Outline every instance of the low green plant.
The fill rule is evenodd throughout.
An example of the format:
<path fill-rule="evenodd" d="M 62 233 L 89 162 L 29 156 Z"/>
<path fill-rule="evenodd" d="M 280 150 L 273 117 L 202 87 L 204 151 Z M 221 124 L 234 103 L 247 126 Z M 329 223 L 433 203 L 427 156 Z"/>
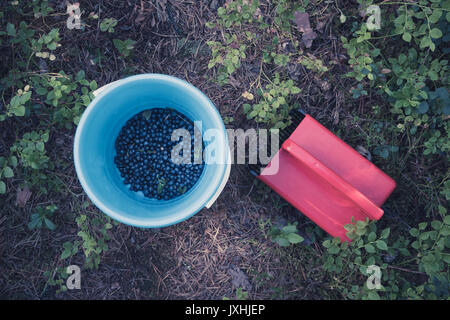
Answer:
<path fill-rule="evenodd" d="M 60 257 L 61 261 L 62 260 L 66 259 L 78 253 L 81 243 L 82 242 L 77 240 L 77 241 L 72 242 L 68 241 L 63 244 L 63 249 L 64 249 Z"/>
<path fill-rule="evenodd" d="M 236 291 L 236 299 L 239 300 L 247 300 L 248 298 L 248 292 L 244 291 L 244 289 L 242 288 L 237 288 Z"/>
<path fill-rule="evenodd" d="M 289 224 L 281 228 L 281 229 L 273 226 L 271 229 L 269 234 L 270 234 L 272 241 L 283 247 L 287 247 L 291 245 L 292 244 L 296 244 L 300 243 L 305 240 L 297 232 L 297 222 L 296 222 L 292 224 Z"/>
<path fill-rule="evenodd" d="M 100 261 L 101 254 L 109 250 L 107 242 L 110 238 L 108 231 L 113 227 L 108 216 L 97 216 L 90 220 L 85 214 L 81 214 L 76 218 L 76 222 L 80 230 L 77 235 L 83 240 L 81 244 L 86 260 L 85 264 L 89 269 L 98 268 Z"/>
<path fill-rule="evenodd" d="M 443 55 L 434 56 L 432 52 L 440 49 L 444 43 L 440 38 L 448 31 L 443 26 L 449 15 L 444 15 L 444 1 L 421 1 L 422 4 L 402 2 L 395 11 L 395 18 L 386 20 L 384 30 L 394 29 L 390 34 L 374 37 L 372 31 L 368 30 L 366 24 L 362 23 L 359 29 L 354 32 L 354 36 L 349 41 L 346 37 L 341 38 L 350 58 L 348 62 L 353 69 L 346 75 L 360 81 L 367 79 L 370 87 L 375 88 L 377 93 L 388 98 L 392 113 L 397 115 L 399 121 L 398 128 L 402 130 L 411 129 L 413 134 L 421 127 L 427 129 L 428 133 L 423 137 L 429 141 L 427 148 L 423 151 L 427 154 L 448 151 L 448 126 L 445 120 L 450 113 L 450 101 L 448 95 L 448 60 L 442 59 Z M 386 56 L 385 40 L 403 41 L 409 44 L 394 55 Z M 367 94 L 367 89 L 363 88 L 364 83 L 358 83 L 358 89 L 353 92 L 355 99 Z M 387 14 L 382 5 L 382 14 Z M 433 144 L 436 148 L 430 148 L 429 144 Z M 370 2 L 364 4 L 370 6 Z"/>
<path fill-rule="evenodd" d="M 330 69 L 325 65 L 321 59 L 315 57 L 314 55 L 307 53 L 306 55 L 302 55 L 296 60 L 308 69 L 313 71 L 319 75 L 317 76 L 321 76 Z"/>
<path fill-rule="evenodd" d="M 32 8 L 34 17 L 36 18 L 45 17 L 49 15 L 50 13 L 54 11 L 54 9 L 53 8 L 49 6 L 49 1 L 47 0 L 32 0 L 30 1 L 25 1 L 29 8 Z"/>
<path fill-rule="evenodd" d="M 262 19 L 262 15 L 258 15 L 256 14 L 260 4 L 260 0 L 252 0 L 248 1 L 240 0 L 233 0 L 235 1 L 230 1 L 224 6 L 218 8 L 217 13 L 217 22 L 207 22 L 206 26 L 209 28 L 213 28 L 217 26 L 217 25 L 222 26 L 227 29 L 241 26 L 245 23 L 250 24 L 254 22 L 258 22 L 263 23 Z M 265 24 L 262 25 L 266 26 Z"/>
<path fill-rule="evenodd" d="M 136 41 L 129 39 L 123 40 L 117 39 L 113 39 L 113 43 L 116 48 L 123 57 L 128 57 L 131 53 L 134 48 Z"/>
<path fill-rule="evenodd" d="M 376 116 L 380 117 L 391 114 L 396 122 L 396 128 L 392 135 L 407 137 L 407 144 L 404 148 L 418 156 L 423 155 L 423 159 L 418 160 L 428 166 L 440 157 L 446 157 L 450 149 L 450 126 L 449 121 L 450 109 L 448 67 L 447 49 L 449 32 L 448 23 L 450 19 L 448 12 L 448 0 L 423 0 L 414 2 L 401 1 L 378 3 L 383 22 L 380 30 L 373 30 L 367 26 L 366 21 L 344 20 L 345 37 L 341 37 L 343 47 L 348 51 L 350 70 L 345 77 L 356 79 L 357 83 L 352 90 L 353 98 L 362 100 L 369 96 L 371 101 L 375 99 L 385 102 L 377 110 L 386 110 L 385 113 L 378 112 Z M 386 160 L 389 155 L 397 152 L 398 148 L 389 143 L 381 143 L 373 152 Z M 449 175 L 445 175 L 437 195 L 444 194 Z M 359 1 L 362 11 L 375 1 Z M 435 208 L 440 201 L 430 201 L 430 206 Z M 352 23 L 351 32 L 345 27 Z"/>
<path fill-rule="evenodd" d="M 69 276 L 69 273 L 67 272 L 67 268 L 61 267 L 57 267 L 53 270 L 48 270 L 43 273 L 43 276 L 47 278 L 47 280 L 44 287 L 43 292 L 45 292 L 48 286 L 56 286 L 57 288 L 56 293 L 58 294 L 62 292 L 66 292 L 68 289 L 66 285 L 65 286 L 65 282 Z"/>
<path fill-rule="evenodd" d="M 418 251 L 416 256 L 419 267 L 419 271 L 423 271 L 429 275 L 437 275 L 445 270 L 445 265 L 450 263 L 450 255 L 445 249 L 450 247 L 449 239 L 450 233 L 450 216 L 445 216 L 444 221 L 435 220 L 430 223 L 424 222 L 420 223 L 417 227 L 409 230 L 410 235 L 416 239 L 411 243 L 411 247 Z M 446 214 L 447 210 L 440 205 L 439 210 L 441 214 Z"/>
<path fill-rule="evenodd" d="M 291 118 L 289 113 L 295 106 L 288 103 L 290 96 L 299 93 L 300 89 L 294 85 L 293 80 L 280 80 L 280 76 L 277 72 L 274 79 L 265 86 L 265 91 L 260 88 L 256 91 L 259 97 L 258 103 L 251 105 L 248 103 L 243 104 L 243 111 L 247 116 L 248 119 L 255 119 L 255 121 L 267 124 L 271 128 L 275 128 L 282 129 L 291 124 Z"/>
<path fill-rule="evenodd" d="M 53 170 L 57 167 L 69 167 L 70 163 L 62 157 L 54 159 L 55 152 L 49 152 L 48 143 L 51 135 L 57 142 L 59 137 L 72 133 L 62 131 L 77 125 L 84 110 L 93 98 L 92 91 L 97 89 L 96 80 L 88 81 L 83 69 L 72 75 L 55 69 L 58 61 L 58 50 L 61 46 L 60 30 L 49 26 L 54 24 L 42 19 L 54 10 L 47 0 L 31 0 L 29 1 L 13 1 L 0 12 L 0 43 L 2 50 L 4 66 L 0 81 L 0 120 L 17 138 L 5 144 L 11 152 L 0 157 L 0 194 L 7 193 L 6 179 L 11 179 L 11 184 L 29 187 L 37 198 L 44 194 L 52 192 L 59 194 L 65 191 L 67 187 Z M 64 244 L 61 259 L 66 259 L 76 253 L 83 242 L 88 265 L 95 266 L 99 263 L 98 255 L 107 249 L 105 242 L 108 237 L 106 231 L 111 225 L 101 219 L 85 217 L 80 229 L 80 236 L 83 241 L 78 240 Z M 38 228 L 54 229 L 53 217 L 56 206 L 37 206 L 32 213 L 28 226 L 33 229 Z M 49 282 L 56 284 L 60 282 L 59 270 L 53 270 L 49 276 Z M 130 54 L 133 43 L 124 40 L 124 56 Z M 115 24 L 112 20 L 106 20 L 101 27 L 108 25 L 107 33 L 111 31 Z M 98 55 L 91 60 L 96 64 L 102 57 L 97 47 Z M 66 62 L 57 65 L 68 65 Z M 68 49 L 68 56 L 72 55 Z M 67 70 L 74 70 L 71 66 Z"/>
<path fill-rule="evenodd" d="M 225 44 L 215 41 L 208 41 L 207 44 L 211 48 L 212 52 L 212 58 L 209 62 L 208 67 L 210 69 L 219 64 L 217 79 L 218 83 L 221 85 L 228 83 L 230 77 L 241 65 L 241 60 L 246 58 L 245 50 L 246 52 L 246 44 L 237 44 L 237 37 L 235 34 L 231 35 L 225 34 Z M 235 43 L 234 47 L 231 47 L 232 43 Z"/>
<path fill-rule="evenodd" d="M 355 99 L 357 99 L 363 96 L 367 96 L 368 94 L 368 92 L 364 89 L 362 84 L 360 83 L 358 83 L 356 88 L 353 88 L 352 91 L 352 97 Z"/>
<path fill-rule="evenodd" d="M 46 95 L 46 102 L 56 107 L 56 109 L 53 114 L 53 118 L 56 123 L 69 129 L 72 128 L 73 124 L 77 125 L 86 106 L 87 107 L 93 98 L 92 91 L 96 90 L 98 86 L 95 80 L 89 81 L 85 79 L 85 72 L 81 69 L 73 79 L 62 72 L 60 73 L 61 77 L 50 77 L 46 84 L 47 88 L 41 87 L 41 93 Z"/>
<path fill-rule="evenodd" d="M 247 300 L 248 298 L 248 292 L 244 291 L 244 289 L 240 287 L 236 289 L 236 295 L 235 300 Z M 228 297 L 223 297 L 222 300 L 226 300 L 227 301 L 232 300 Z"/>
<path fill-rule="evenodd" d="M 7 106 L 7 111 L 5 115 L 0 115 L 0 120 L 4 120 L 6 117 L 17 116 L 21 117 L 25 115 L 26 111 L 26 109 L 25 105 L 30 101 L 31 96 L 30 85 L 26 85 L 22 91 L 22 89 L 18 89 L 17 94 L 14 96 L 12 98 Z"/>
<path fill-rule="evenodd" d="M 294 20 L 294 12 L 305 12 L 305 8 L 309 2 L 308 0 L 299 1 L 285 0 L 274 0 L 273 3 L 275 7 L 275 12 L 276 14 L 273 21 L 275 25 L 283 31 L 287 32 L 291 31 L 292 23 L 293 18 Z"/>
<path fill-rule="evenodd" d="M 396 146 L 381 144 L 383 145 L 378 145 L 373 151 L 374 154 L 384 159 L 388 159 L 390 155 L 391 155 L 398 152 L 399 149 L 398 146 Z"/>
<path fill-rule="evenodd" d="M 31 40 L 32 49 L 36 56 L 42 58 L 47 58 L 51 61 L 56 60 L 56 56 L 47 51 L 42 50 L 47 49 L 51 51 L 55 51 L 58 47 L 62 46 L 58 43 L 60 40 L 59 33 L 59 29 L 53 28 L 48 34 L 40 36 L 39 40 Z"/>
<path fill-rule="evenodd" d="M 114 33 L 114 27 L 117 26 L 117 19 L 113 18 L 106 18 L 102 20 L 100 24 L 100 30 L 104 32 Z"/>
<path fill-rule="evenodd" d="M 233 117 L 225 116 L 224 119 L 223 118 L 225 124 L 230 124 L 234 122 L 234 118 Z"/>
<path fill-rule="evenodd" d="M 25 133 L 21 139 L 15 142 L 13 146 L 10 149 L 11 152 L 17 155 L 21 165 L 24 167 L 29 167 L 36 170 L 46 168 L 48 168 L 49 158 L 46 154 L 45 147 L 45 143 L 48 142 L 49 136 L 49 130 L 40 130 L 39 132 L 33 131 L 29 133 Z"/>
<path fill-rule="evenodd" d="M 14 177 L 14 173 L 13 168 L 17 167 L 18 161 L 16 156 L 10 156 L 7 158 L 0 156 L 0 194 L 5 194 L 6 192 L 6 183 L 1 179 L 8 179 Z"/>
<path fill-rule="evenodd" d="M 40 229 L 44 226 L 50 230 L 55 230 L 56 226 L 50 219 L 54 214 L 54 212 L 58 209 L 56 205 L 49 205 L 45 207 L 38 206 L 36 209 L 36 212 L 31 215 L 30 220 L 28 227 L 30 230 L 35 229 Z"/>
<path fill-rule="evenodd" d="M 338 238 L 331 240 L 324 240 L 323 245 L 327 250 L 323 257 L 323 269 L 329 273 L 332 280 L 330 286 L 339 288 L 346 298 L 357 299 L 391 299 L 408 298 L 437 299 L 442 298 L 440 288 L 436 283 L 448 285 L 448 265 L 450 261 L 447 251 L 450 246 L 449 238 L 450 230 L 450 217 L 446 215 L 442 221 L 436 220 L 431 223 L 431 230 L 426 230 L 428 223 L 420 223 L 417 228 L 413 228 L 408 232 L 417 239 L 412 241 L 403 235 L 391 239 L 391 228 L 386 228 L 379 232 L 375 222 L 359 221 L 345 226 L 348 237 L 353 241 L 349 242 L 343 242 Z M 380 288 L 368 288 L 366 279 L 370 276 L 368 272 L 370 266 L 380 267 L 381 277 Z M 400 273 L 422 273 L 429 277 L 424 283 L 418 283 L 405 277 Z M 401 267 L 406 262 L 414 262 L 418 270 L 411 270 Z M 359 279 L 359 283 L 352 283 L 347 280 L 351 279 Z M 446 211 L 442 207 L 441 211 L 444 215 Z"/>

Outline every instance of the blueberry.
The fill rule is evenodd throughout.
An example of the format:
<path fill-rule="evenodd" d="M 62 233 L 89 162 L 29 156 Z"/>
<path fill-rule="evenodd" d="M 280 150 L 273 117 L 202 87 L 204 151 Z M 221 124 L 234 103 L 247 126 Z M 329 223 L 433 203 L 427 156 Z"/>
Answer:
<path fill-rule="evenodd" d="M 184 142 L 184 146 L 193 148 L 198 136 L 193 137 L 194 131 L 193 123 L 182 114 L 172 109 L 155 108 L 150 111 L 150 116 L 140 113 L 129 119 L 121 130 L 115 142 L 116 154 L 114 161 L 125 184 L 129 184 L 132 191 L 142 191 L 146 197 L 161 200 L 168 200 L 179 196 L 190 189 L 199 178 L 203 169 L 203 165 L 176 164 L 171 161 L 171 149 L 180 142 L 170 140 L 172 131 L 176 129 L 186 129 L 191 133 L 192 139 Z M 165 182 L 164 187 L 159 184 L 162 178 Z"/>

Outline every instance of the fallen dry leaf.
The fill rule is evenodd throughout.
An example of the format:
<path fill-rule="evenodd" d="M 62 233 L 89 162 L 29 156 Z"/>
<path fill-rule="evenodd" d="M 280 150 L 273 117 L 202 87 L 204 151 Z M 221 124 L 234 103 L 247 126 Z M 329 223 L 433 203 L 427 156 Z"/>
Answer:
<path fill-rule="evenodd" d="M 297 26 L 299 31 L 303 33 L 304 33 L 311 29 L 310 24 L 309 18 L 309 14 L 308 13 L 296 11 L 294 14 L 294 21 Z"/>
<path fill-rule="evenodd" d="M 313 40 L 317 37 L 317 35 L 314 31 L 310 30 L 309 32 L 304 33 L 302 37 L 302 41 L 305 45 L 306 48 L 310 48 L 312 45 Z"/>
<path fill-rule="evenodd" d="M 312 30 L 310 25 L 309 14 L 305 12 L 301 12 L 297 11 L 294 14 L 294 21 L 299 31 L 302 32 L 302 41 L 304 44 L 306 48 L 312 47 L 311 46 L 313 41 L 317 36 L 317 34 Z"/>
<path fill-rule="evenodd" d="M 360 145 L 359 144 L 356 148 L 356 152 L 357 151 L 366 158 L 370 161 L 372 161 L 372 157 L 370 152 L 367 149 Z"/>
<path fill-rule="evenodd" d="M 118 282 L 114 282 L 113 284 L 112 282 L 111 289 L 113 290 L 120 289 L 120 284 Z"/>
<path fill-rule="evenodd" d="M 31 196 L 32 193 L 31 192 L 28 187 L 26 187 L 23 189 L 19 188 L 17 191 L 16 198 L 16 203 L 15 201 L 16 206 L 23 208 L 24 207 Z"/>
<path fill-rule="evenodd" d="M 232 279 L 232 284 L 234 288 L 242 288 L 247 291 L 251 290 L 251 285 L 248 278 L 244 272 L 237 267 L 236 267 L 228 269 L 228 273 Z"/>
<path fill-rule="evenodd" d="M 141 10 L 138 14 L 138 15 L 135 20 L 135 22 L 137 25 L 141 25 L 142 22 L 146 19 L 145 15 Z"/>
<path fill-rule="evenodd" d="M 236 79 L 232 76 L 230 76 L 229 79 L 229 84 L 236 88 L 240 87 L 241 85 L 241 83 Z"/>
<path fill-rule="evenodd" d="M 340 115 L 338 110 L 337 108 L 333 111 L 332 115 L 333 119 L 333 125 L 337 125 L 338 124 L 340 119 L 339 120 Z"/>
<path fill-rule="evenodd" d="M 144 8 L 142 0 L 141 2 L 141 6 L 139 10 L 138 14 L 135 20 L 135 22 L 137 25 L 141 25 L 141 24 L 146 18 L 145 14 L 144 13 Z"/>

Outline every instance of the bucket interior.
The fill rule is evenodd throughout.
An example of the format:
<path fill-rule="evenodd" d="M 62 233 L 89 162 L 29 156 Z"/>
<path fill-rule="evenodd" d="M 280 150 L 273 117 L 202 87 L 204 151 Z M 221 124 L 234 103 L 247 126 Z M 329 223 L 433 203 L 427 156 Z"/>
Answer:
<path fill-rule="evenodd" d="M 210 100 L 193 86 L 177 78 L 161 75 L 141 75 L 128 78 L 113 84 L 95 98 L 83 115 L 77 130 L 74 153 L 77 172 L 83 187 L 91 199 L 101 210 L 115 219 L 128 224 L 144 227 L 161 227 L 182 221 L 199 211 L 214 194 L 224 177 L 228 147 L 225 128 L 222 119 Z M 215 129 L 214 137 L 209 141 L 204 140 L 205 150 L 210 149 L 216 160 L 211 162 L 211 152 L 205 152 L 206 162 L 201 176 L 194 186 L 184 194 L 171 200 L 158 200 L 145 197 L 142 192 L 132 192 L 124 183 L 119 171 L 114 162 L 115 152 L 115 141 L 126 121 L 142 111 L 150 108 L 172 108 L 185 115 L 192 121 L 201 121 L 201 129 L 202 134 L 209 129 Z M 212 142 L 215 147 L 209 146 Z"/>

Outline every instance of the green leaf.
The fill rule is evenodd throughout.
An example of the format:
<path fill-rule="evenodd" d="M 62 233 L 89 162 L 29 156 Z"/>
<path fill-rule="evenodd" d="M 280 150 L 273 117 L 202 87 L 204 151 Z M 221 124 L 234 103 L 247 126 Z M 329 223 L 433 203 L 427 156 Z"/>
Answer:
<path fill-rule="evenodd" d="M 295 86 L 293 88 L 292 86 L 291 93 L 293 94 L 297 94 L 301 92 L 300 88 L 299 88 Z"/>
<path fill-rule="evenodd" d="M 5 182 L 4 182 L 0 180 L 0 194 L 5 194 L 6 192 L 6 186 Z"/>
<path fill-rule="evenodd" d="M 71 251 L 67 250 L 64 250 L 62 254 L 61 255 L 60 259 L 62 260 L 67 258 L 71 255 Z"/>
<path fill-rule="evenodd" d="M 366 246 L 364 247 L 367 252 L 370 253 L 375 253 L 375 247 L 373 245 L 369 244 L 366 244 L 368 245 L 364 245 Z"/>
<path fill-rule="evenodd" d="M 24 116 L 25 114 L 26 109 L 24 109 L 26 108 L 22 105 L 18 107 L 13 110 L 13 113 L 17 116 Z"/>
<path fill-rule="evenodd" d="M 85 71 L 83 70 L 81 70 L 76 74 L 75 79 L 77 81 L 79 81 L 85 78 Z"/>
<path fill-rule="evenodd" d="M 52 51 L 55 50 L 56 50 L 57 46 L 57 43 L 56 42 L 52 42 L 48 44 L 47 43 L 47 48 Z"/>
<path fill-rule="evenodd" d="M 432 14 L 428 17 L 428 19 L 430 23 L 434 23 L 438 22 L 440 18 L 442 15 L 443 11 L 438 9 L 434 9 Z"/>
<path fill-rule="evenodd" d="M 295 233 L 291 233 L 289 234 L 288 234 L 287 238 L 290 243 L 295 244 L 300 243 L 305 239 L 299 235 Z"/>
<path fill-rule="evenodd" d="M 444 222 L 445 224 L 450 225 L 450 215 L 448 215 L 444 217 Z"/>
<path fill-rule="evenodd" d="M 41 152 L 44 152 L 44 143 L 41 141 L 40 141 L 36 143 L 36 149 Z"/>
<path fill-rule="evenodd" d="M 427 228 L 427 223 L 426 222 L 422 222 L 421 224 L 420 222 L 418 226 L 419 230 L 425 230 L 426 226 Z"/>
<path fill-rule="evenodd" d="M 435 81 L 437 81 L 439 77 L 438 76 L 437 72 L 436 72 L 432 70 L 431 69 L 428 73 L 428 74 L 430 78 L 430 80 Z"/>
<path fill-rule="evenodd" d="M 331 246 L 331 242 L 330 240 L 327 240 L 323 241 L 322 245 L 326 248 L 330 248 Z"/>
<path fill-rule="evenodd" d="M 387 250 L 388 248 L 386 243 L 382 240 L 377 240 L 376 243 L 377 248 L 381 250 Z"/>
<path fill-rule="evenodd" d="M 375 262 L 375 258 L 374 256 L 370 256 L 368 260 L 366 261 L 365 265 L 368 266 L 373 265 L 377 262 Z"/>
<path fill-rule="evenodd" d="M 443 258 L 444 262 L 447 262 L 445 263 L 450 264 L 450 256 L 448 255 L 444 255 Z"/>
<path fill-rule="evenodd" d="M 44 221 L 46 225 L 49 228 L 47 229 L 54 230 L 56 229 L 56 225 L 51 221 L 47 218 L 44 218 Z"/>
<path fill-rule="evenodd" d="M 336 246 L 333 246 L 329 248 L 328 251 L 328 252 L 332 254 L 336 254 L 339 253 L 340 249 L 340 248 Z"/>
<path fill-rule="evenodd" d="M 388 237 L 390 233 L 390 228 L 387 228 L 383 230 L 380 237 L 381 239 L 385 239 L 388 238 Z"/>
<path fill-rule="evenodd" d="M 371 300 L 379 300 L 381 299 L 377 292 L 373 290 L 371 290 L 368 294 L 368 298 Z"/>
<path fill-rule="evenodd" d="M 279 245 L 283 247 L 286 247 L 290 245 L 290 242 L 286 239 L 282 237 L 278 237 L 273 240 Z"/>
<path fill-rule="evenodd" d="M 249 111 L 250 113 L 251 107 L 251 105 L 247 103 L 246 103 L 244 104 L 243 105 L 243 111 L 246 115 Z"/>
<path fill-rule="evenodd" d="M 411 38 L 411 34 L 406 32 L 407 33 L 403 33 L 402 38 L 404 41 L 409 42 L 410 42 L 412 37 Z"/>
<path fill-rule="evenodd" d="M 441 222 L 439 221 L 432 221 L 431 224 L 432 228 L 436 230 L 439 230 L 441 226 Z"/>
<path fill-rule="evenodd" d="M 6 28 L 7 32 L 8 35 L 11 36 L 15 37 L 16 35 L 16 30 L 14 25 L 10 23 L 8 23 Z"/>
<path fill-rule="evenodd" d="M 42 221 L 37 214 L 32 214 L 30 223 L 28 224 L 28 228 L 31 230 L 41 226 L 42 225 Z"/>
<path fill-rule="evenodd" d="M 98 86 L 95 80 L 92 80 L 90 83 L 90 89 L 92 90 L 96 90 Z"/>
<path fill-rule="evenodd" d="M 429 37 L 425 36 L 421 39 L 420 46 L 421 50 L 422 49 L 427 47 L 431 45 L 429 44 L 432 43 L 431 39 Z"/>
<path fill-rule="evenodd" d="M 6 178 L 10 178 L 14 177 L 14 173 L 12 169 L 8 166 L 6 166 L 3 170 L 3 176 Z"/>
<path fill-rule="evenodd" d="M 18 163 L 17 157 L 15 156 L 11 156 L 9 160 L 11 165 L 14 167 L 16 167 Z"/>
<path fill-rule="evenodd" d="M 285 234 L 292 233 L 293 233 L 297 231 L 297 229 L 296 225 L 291 225 L 293 224 L 289 225 L 288 225 L 282 228 L 282 232 L 287 233 Z"/>
<path fill-rule="evenodd" d="M 437 28 L 433 28 L 432 30 L 431 28 L 430 35 L 431 37 L 437 39 L 442 37 L 442 32 L 441 30 Z"/>

